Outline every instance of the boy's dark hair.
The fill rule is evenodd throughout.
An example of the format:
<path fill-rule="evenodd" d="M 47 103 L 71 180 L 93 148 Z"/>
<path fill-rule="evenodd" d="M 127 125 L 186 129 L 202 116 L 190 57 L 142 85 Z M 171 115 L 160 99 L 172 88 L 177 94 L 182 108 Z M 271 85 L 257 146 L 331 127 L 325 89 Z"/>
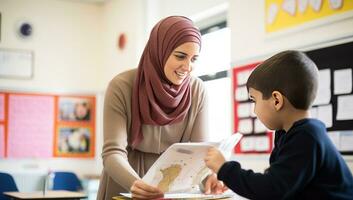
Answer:
<path fill-rule="evenodd" d="M 261 92 L 263 96 L 263 99 L 267 99 L 271 97 L 273 91 L 279 91 L 286 97 L 295 108 L 307 110 L 310 107 L 316 96 L 318 84 L 318 70 L 316 64 L 305 54 L 299 51 L 287 50 L 289 51 L 284 51 L 273 56 L 257 66 L 249 77 L 246 85 L 248 89 L 251 88 L 255 89 Z"/>

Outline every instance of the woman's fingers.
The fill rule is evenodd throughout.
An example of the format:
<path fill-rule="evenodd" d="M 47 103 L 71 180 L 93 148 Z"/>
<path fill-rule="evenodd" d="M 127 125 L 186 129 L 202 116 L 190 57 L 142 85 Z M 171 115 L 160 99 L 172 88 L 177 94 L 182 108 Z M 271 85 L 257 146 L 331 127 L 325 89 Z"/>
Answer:
<path fill-rule="evenodd" d="M 145 183 L 141 180 L 136 180 L 138 181 L 135 181 L 131 188 L 132 197 L 135 199 L 155 199 L 163 197 L 163 192 L 159 189 L 156 187 L 151 186 Z"/>
<path fill-rule="evenodd" d="M 145 183 L 142 180 L 136 181 L 135 187 L 136 185 L 136 187 L 141 189 L 147 192 L 154 193 L 163 193 L 159 188 L 152 186 L 149 185 Z"/>

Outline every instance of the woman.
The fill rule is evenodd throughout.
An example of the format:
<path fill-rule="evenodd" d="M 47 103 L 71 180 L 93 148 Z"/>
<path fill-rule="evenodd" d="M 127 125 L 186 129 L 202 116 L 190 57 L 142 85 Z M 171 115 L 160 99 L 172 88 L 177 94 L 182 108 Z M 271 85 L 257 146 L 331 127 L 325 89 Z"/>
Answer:
<path fill-rule="evenodd" d="M 133 197 L 149 199 L 163 197 L 163 192 L 157 188 L 146 184 L 141 179 L 158 157 L 171 145 L 178 142 L 199 142 L 207 140 L 206 114 L 207 110 L 206 95 L 201 80 L 190 76 L 194 63 L 197 59 L 201 46 L 201 35 L 190 19 L 179 16 L 172 16 L 159 21 L 152 30 L 150 36 L 139 63 L 138 68 L 124 72 L 116 76 L 110 83 L 106 92 L 104 107 L 104 143 L 102 156 L 104 168 L 101 178 L 98 199 L 110 199 L 122 192 L 131 191 Z"/>

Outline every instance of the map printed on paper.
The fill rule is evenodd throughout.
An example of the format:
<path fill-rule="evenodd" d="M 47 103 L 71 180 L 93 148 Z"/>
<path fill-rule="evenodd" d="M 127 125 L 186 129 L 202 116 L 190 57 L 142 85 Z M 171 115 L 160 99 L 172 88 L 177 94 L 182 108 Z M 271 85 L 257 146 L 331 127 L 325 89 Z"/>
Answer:
<path fill-rule="evenodd" d="M 237 133 L 222 141 L 221 143 L 177 143 L 170 146 L 152 166 L 143 178 L 143 181 L 151 185 L 156 186 L 166 193 L 201 193 L 199 185 L 204 178 L 209 174 L 210 170 L 205 166 L 204 159 L 209 148 L 216 145 L 226 158 L 229 159 L 232 150 L 239 141 L 242 135 Z"/>
<path fill-rule="evenodd" d="M 205 166 L 204 160 L 203 160 L 206 155 L 207 150 L 214 145 L 207 143 L 177 143 L 168 148 L 156 162 L 152 166 L 143 178 L 143 181 L 159 188 L 165 193 L 172 192 L 188 192 L 195 191 L 199 190 L 198 185 L 202 180 L 208 172 L 208 170 Z"/>

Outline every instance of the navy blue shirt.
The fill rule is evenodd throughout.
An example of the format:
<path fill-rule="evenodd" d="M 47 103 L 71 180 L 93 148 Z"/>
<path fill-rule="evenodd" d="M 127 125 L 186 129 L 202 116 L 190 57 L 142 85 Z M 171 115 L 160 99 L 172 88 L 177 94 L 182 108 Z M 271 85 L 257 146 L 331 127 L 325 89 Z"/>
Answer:
<path fill-rule="evenodd" d="M 226 162 L 220 169 L 218 173 L 218 179 L 223 181 L 229 188 L 238 194 L 251 199 L 348 199 L 353 200 L 353 178 L 350 171 L 342 157 L 328 137 L 323 123 L 314 119 L 303 119 L 294 123 L 288 132 L 282 131 L 275 131 L 275 145 L 270 157 L 270 167 L 263 173 L 255 173 L 251 170 L 246 170 L 242 169 L 239 163 L 235 161 Z"/>

